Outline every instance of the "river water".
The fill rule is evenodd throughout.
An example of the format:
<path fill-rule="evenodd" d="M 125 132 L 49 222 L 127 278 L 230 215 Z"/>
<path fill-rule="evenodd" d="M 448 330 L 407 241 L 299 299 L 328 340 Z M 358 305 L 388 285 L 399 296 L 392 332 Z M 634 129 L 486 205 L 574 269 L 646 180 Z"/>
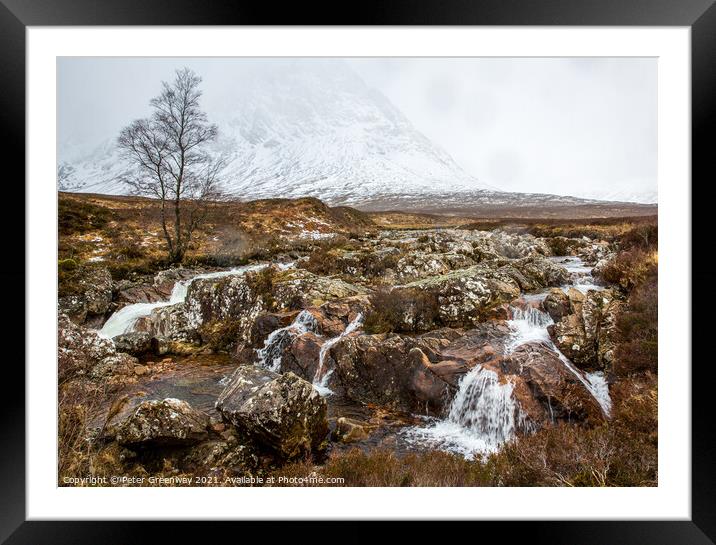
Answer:
<path fill-rule="evenodd" d="M 458 391 L 452 401 L 446 419 L 427 419 L 427 425 L 411 427 L 403 431 L 404 438 L 415 445 L 435 448 L 459 454 L 471 459 L 480 454 L 486 454 L 497 451 L 504 443 L 514 437 L 519 425 L 529 428 L 529 424 L 523 419 L 519 406 L 514 398 L 511 383 L 500 383 L 496 373 L 478 365 L 463 377 L 458 386 Z M 611 401 L 606 380 L 601 372 L 585 373 L 576 368 L 568 358 L 562 354 L 552 341 L 547 328 L 554 322 L 546 312 L 527 304 L 522 307 L 511 309 L 513 317 L 508 322 L 512 331 L 512 336 L 506 347 L 507 355 L 523 344 L 540 342 L 556 353 L 564 366 L 577 377 L 599 404 L 606 417 L 610 415 Z M 605 288 L 596 284 L 589 267 L 578 257 L 553 257 L 553 261 L 567 269 L 570 274 L 570 283 L 562 287 L 565 291 L 573 287 L 585 293 L 591 289 L 600 290 Z M 522 296 L 525 302 L 541 302 L 548 295 L 546 291 Z"/>

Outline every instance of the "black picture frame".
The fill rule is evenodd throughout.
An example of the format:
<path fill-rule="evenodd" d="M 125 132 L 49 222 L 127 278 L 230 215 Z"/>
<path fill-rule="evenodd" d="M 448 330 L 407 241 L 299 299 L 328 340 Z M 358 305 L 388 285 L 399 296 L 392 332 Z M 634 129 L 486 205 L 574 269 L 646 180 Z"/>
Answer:
<path fill-rule="evenodd" d="M 218 1 L 212 3 L 187 0 L 23 0 L 0 0 L 0 119 L 6 181 L 3 185 L 3 201 L 17 203 L 3 211 L 4 251 L 13 256 L 13 266 L 0 271 L 6 304 L 14 310 L 4 332 L 8 344 L 13 343 L 17 353 L 4 362 L 5 387 L 2 398 L 0 434 L 0 540 L 9 543 L 115 543 L 175 541 L 189 534 L 189 526 L 200 523 L 172 522 L 171 532 L 161 523 L 135 522 L 25 522 L 25 416 L 24 371 L 19 362 L 24 360 L 24 349 L 18 340 L 24 333 L 24 296 L 18 286 L 25 286 L 24 242 L 17 225 L 24 225 L 24 181 L 25 103 L 25 31 L 27 26 L 100 25 L 291 25 L 313 24 L 390 25 L 489 25 L 690 26 L 692 39 L 692 247 L 692 289 L 713 287 L 716 274 L 706 263 L 698 264 L 713 246 L 708 225 L 714 190 L 712 181 L 716 159 L 708 138 L 716 132 L 714 101 L 716 94 L 716 9 L 712 0 L 493 0 L 486 1 L 444 0 L 361 2 L 351 6 L 296 3 L 278 6 L 267 3 Z M 703 290 L 702 297 L 693 302 L 691 319 L 694 350 L 692 357 L 692 517 L 690 521 L 528 521 L 480 522 L 480 533 L 488 530 L 533 543 L 707 544 L 716 542 L 716 438 L 710 390 L 714 375 L 710 357 L 697 358 L 697 341 L 706 338 L 710 320 L 701 315 L 709 305 Z M 309 527 L 319 523 L 287 523 L 281 530 L 292 536 L 314 536 L 327 530 Z M 338 532 L 334 538 L 355 543 L 363 536 L 379 536 L 384 530 L 380 528 Z M 268 523 L 243 523 L 241 537 L 266 530 Z M 421 523 L 411 523 L 410 527 L 428 539 L 432 530 Z M 212 523 L 212 533 L 234 523 Z M 671 362 L 683 364 L 686 371 L 690 362 Z"/>

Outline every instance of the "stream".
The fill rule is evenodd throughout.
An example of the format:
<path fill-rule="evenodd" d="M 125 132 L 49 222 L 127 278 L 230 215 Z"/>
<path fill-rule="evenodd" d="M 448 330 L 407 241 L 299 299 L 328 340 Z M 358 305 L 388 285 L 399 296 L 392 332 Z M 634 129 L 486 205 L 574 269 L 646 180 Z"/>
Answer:
<path fill-rule="evenodd" d="M 408 428 L 402 433 L 407 441 L 423 447 L 431 447 L 459 454 L 471 460 L 476 455 L 497 452 L 503 443 L 513 438 L 519 426 L 530 426 L 522 417 L 520 408 L 512 394 L 512 386 L 509 382 L 500 384 L 496 373 L 477 365 L 461 379 L 457 392 L 451 403 L 447 417 L 443 419 L 427 418 L 428 425 Z M 549 314 L 528 304 L 525 308 L 511 307 L 512 319 L 507 322 L 512 330 L 512 336 L 505 349 L 507 355 L 523 344 L 537 342 L 542 343 L 557 355 L 562 363 L 585 387 L 599 404 L 606 417 L 611 414 L 611 401 L 606 380 L 602 372 L 585 373 L 576 368 L 572 363 L 553 343 L 547 329 L 553 322 Z M 561 289 L 575 288 L 584 293 L 590 290 L 603 290 L 603 286 L 597 285 L 589 267 L 579 257 L 554 257 L 550 260 L 568 269 L 572 281 Z M 546 291 L 521 296 L 525 302 L 541 302 L 548 295 Z"/>
<path fill-rule="evenodd" d="M 137 321 L 141 318 L 150 315 L 154 309 L 183 303 L 186 298 L 189 286 L 196 280 L 204 279 L 219 278 L 236 275 L 242 275 L 248 272 L 259 270 L 267 266 L 266 263 L 239 267 L 232 269 L 200 274 L 189 279 L 176 282 L 174 286 L 169 300 L 150 303 L 139 303 L 127 305 L 112 315 L 98 332 L 103 338 L 112 338 L 121 334 L 132 332 Z"/>
<path fill-rule="evenodd" d="M 530 427 L 513 395 L 513 384 L 501 381 L 495 372 L 477 365 L 464 376 L 444 418 L 438 418 L 415 415 L 383 416 L 368 438 L 355 445 L 365 449 L 386 445 L 400 453 L 436 448 L 461 455 L 468 459 L 497 451 L 520 430 Z M 131 401 L 126 410 L 137 405 L 142 399 L 172 397 L 188 401 L 200 409 L 213 412 L 213 403 L 223 389 L 236 365 L 228 359 L 208 356 L 201 362 L 186 361 L 175 370 L 151 378 L 141 379 L 129 392 Z M 547 295 L 546 291 L 524 294 L 520 297 L 527 305 L 511 307 L 512 319 L 507 322 L 513 333 L 505 347 L 506 355 L 525 343 L 540 342 L 555 353 L 563 364 L 585 387 L 599 404 L 605 416 L 610 417 L 611 405 L 608 386 L 602 372 L 585 373 L 576 368 L 558 349 L 551 340 L 547 329 L 553 322 L 550 316 L 532 304 L 542 302 Z M 152 303 L 129 304 L 113 314 L 98 333 L 107 338 L 132 331 L 138 319 L 150 315 L 154 309 L 184 302 L 190 285 L 194 280 L 239 275 L 264 268 L 267 264 L 256 264 L 232 269 L 202 274 L 175 284 L 169 300 Z M 364 318 L 360 314 L 337 336 L 325 339 L 320 349 L 318 365 L 312 383 L 320 395 L 327 398 L 331 417 L 362 415 L 368 408 L 336 396 L 328 387 L 328 381 L 333 371 L 328 360 L 331 347 L 343 337 L 360 330 Z M 282 351 L 298 336 L 308 332 L 316 333 L 318 324 L 311 312 L 301 311 L 291 324 L 270 333 L 257 353 L 257 365 L 273 371 L 280 371 Z M 577 257 L 552 257 L 554 262 L 566 268 L 570 274 L 570 282 L 561 288 L 566 291 L 574 287 L 583 292 L 603 289 L 592 276 L 590 267 Z"/>

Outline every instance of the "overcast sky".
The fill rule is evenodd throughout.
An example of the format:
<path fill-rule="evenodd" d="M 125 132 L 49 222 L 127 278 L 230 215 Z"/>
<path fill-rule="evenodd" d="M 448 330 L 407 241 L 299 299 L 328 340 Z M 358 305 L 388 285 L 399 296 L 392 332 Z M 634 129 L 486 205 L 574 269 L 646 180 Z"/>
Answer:
<path fill-rule="evenodd" d="M 463 168 L 483 182 L 504 190 L 564 194 L 608 194 L 612 192 L 656 193 L 657 157 L 657 63 L 655 59 L 575 58 L 540 58 L 370 59 L 346 60 L 368 85 L 380 90 L 409 118 L 415 127 L 448 152 Z M 176 68 L 188 65 L 203 77 L 204 100 L 209 104 L 226 93 L 225 63 L 238 63 L 242 59 L 58 59 L 58 138 L 62 152 L 73 147 L 89 149 L 116 135 L 129 121 L 149 114 L 148 100 L 157 94 L 161 80 L 170 80 Z"/>

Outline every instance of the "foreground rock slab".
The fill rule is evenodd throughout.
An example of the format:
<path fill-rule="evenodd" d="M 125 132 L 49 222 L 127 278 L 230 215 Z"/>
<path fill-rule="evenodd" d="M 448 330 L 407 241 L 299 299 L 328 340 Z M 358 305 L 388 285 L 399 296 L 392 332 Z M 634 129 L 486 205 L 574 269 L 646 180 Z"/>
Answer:
<path fill-rule="evenodd" d="M 328 427 L 326 402 L 309 383 L 291 372 L 280 375 L 254 366 L 240 366 L 231 377 L 229 384 L 218 398 L 216 407 L 224 419 L 262 448 L 284 460 L 320 453 L 325 449 Z"/>
<path fill-rule="evenodd" d="M 185 401 L 171 398 L 147 401 L 140 404 L 134 412 L 117 427 L 116 440 L 120 445 L 132 447 L 155 446 L 176 446 L 196 444 L 208 438 L 208 427 L 211 421 L 207 414 L 195 409 Z"/>

